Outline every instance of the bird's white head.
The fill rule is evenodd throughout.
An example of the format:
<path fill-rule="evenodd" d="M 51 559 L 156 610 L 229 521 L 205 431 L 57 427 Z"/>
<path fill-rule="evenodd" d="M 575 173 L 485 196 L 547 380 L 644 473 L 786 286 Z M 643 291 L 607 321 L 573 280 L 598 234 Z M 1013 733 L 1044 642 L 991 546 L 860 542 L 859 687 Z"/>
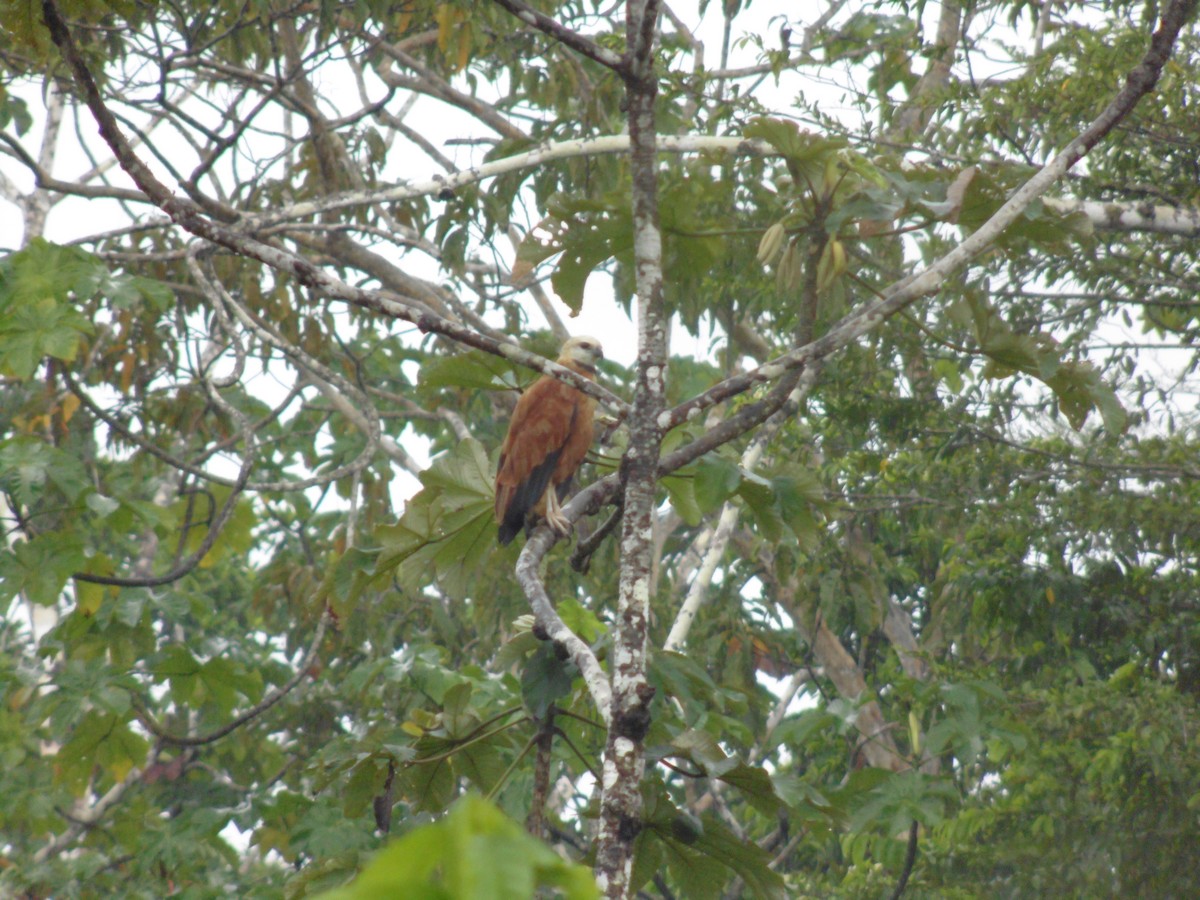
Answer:
<path fill-rule="evenodd" d="M 602 346 L 596 338 L 587 336 L 577 336 L 568 339 L 562 346 L 559 359 L 559 363 L 573 362 L 588 371 L 594 372 L 597 362 L 604 358 Z"/>

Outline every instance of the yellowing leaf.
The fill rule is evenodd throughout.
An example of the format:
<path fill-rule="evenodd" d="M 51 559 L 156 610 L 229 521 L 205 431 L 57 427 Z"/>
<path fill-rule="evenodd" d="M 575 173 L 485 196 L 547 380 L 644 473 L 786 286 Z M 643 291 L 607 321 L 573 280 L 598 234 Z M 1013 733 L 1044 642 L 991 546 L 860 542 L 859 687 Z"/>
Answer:
<path fill-rule="evenodd" d="M 59 405 L 59 413 L 62 425 L 67 425 L 81 404 L 79 397 L 72 393 L 66 395 Z"/>

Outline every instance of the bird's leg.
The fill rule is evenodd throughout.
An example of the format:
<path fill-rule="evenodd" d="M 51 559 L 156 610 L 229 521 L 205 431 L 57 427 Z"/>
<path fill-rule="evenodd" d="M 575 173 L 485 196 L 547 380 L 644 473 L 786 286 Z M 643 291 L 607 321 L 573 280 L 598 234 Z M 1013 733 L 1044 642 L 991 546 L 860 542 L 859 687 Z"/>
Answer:
<path fill-rule="evenodd" d="M 565 536 L 571 533 L 571 525 L 562 512 L 558 497 L 556 488 L 552 485 L 547 488 L 545 517 L 547 522 L 559 535 Z"/>

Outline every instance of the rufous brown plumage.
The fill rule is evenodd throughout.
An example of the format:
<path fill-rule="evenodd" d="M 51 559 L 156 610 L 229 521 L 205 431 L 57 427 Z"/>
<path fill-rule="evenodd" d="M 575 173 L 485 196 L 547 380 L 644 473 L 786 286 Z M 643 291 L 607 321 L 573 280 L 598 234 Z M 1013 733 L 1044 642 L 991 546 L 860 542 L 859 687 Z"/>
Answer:
<path fill-rule="evenodd" d="M 527 523 L 531 515 L 540 516 L 561 534 L 568 533 L 570 525 L 561 513 L 560 502 L 566 499 L 573 477 L 593 443 L 593 422 L 596 400 L 550 375 L 542 375 L 518 400 L 500 453 L 495 484 L 495 517 L 499 527 L 499 543 L 507 545 Z M 557 363 L 591 380 L 595 379 L 597 361 L 603 358 L 602 346 L 594 337 L 573 337 L 563 344 Z"/>

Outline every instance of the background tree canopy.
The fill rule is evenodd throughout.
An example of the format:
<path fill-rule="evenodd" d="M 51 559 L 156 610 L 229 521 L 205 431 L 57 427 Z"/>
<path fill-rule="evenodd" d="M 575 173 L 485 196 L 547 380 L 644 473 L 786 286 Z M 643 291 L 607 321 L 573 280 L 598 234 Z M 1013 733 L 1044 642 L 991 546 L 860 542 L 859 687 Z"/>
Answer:
<path fill-rule="evenodd" d="M 806 897 L 1200 896 L 1200 380 L 1200 52 L 1194 3 L 836 0 L 810 9 L 765 3 L 549 2 L 169 3 L 0 1 L 0 501 L 0 893 L 12 896 L 501 896 Z M 596 333 L 609 353 L 595 389 L 609 418 L 572 504 L 573 541 L 541 530 L 499 549 L 491 513 L 495 457 L 514 401 L 569 333 Z"/>

